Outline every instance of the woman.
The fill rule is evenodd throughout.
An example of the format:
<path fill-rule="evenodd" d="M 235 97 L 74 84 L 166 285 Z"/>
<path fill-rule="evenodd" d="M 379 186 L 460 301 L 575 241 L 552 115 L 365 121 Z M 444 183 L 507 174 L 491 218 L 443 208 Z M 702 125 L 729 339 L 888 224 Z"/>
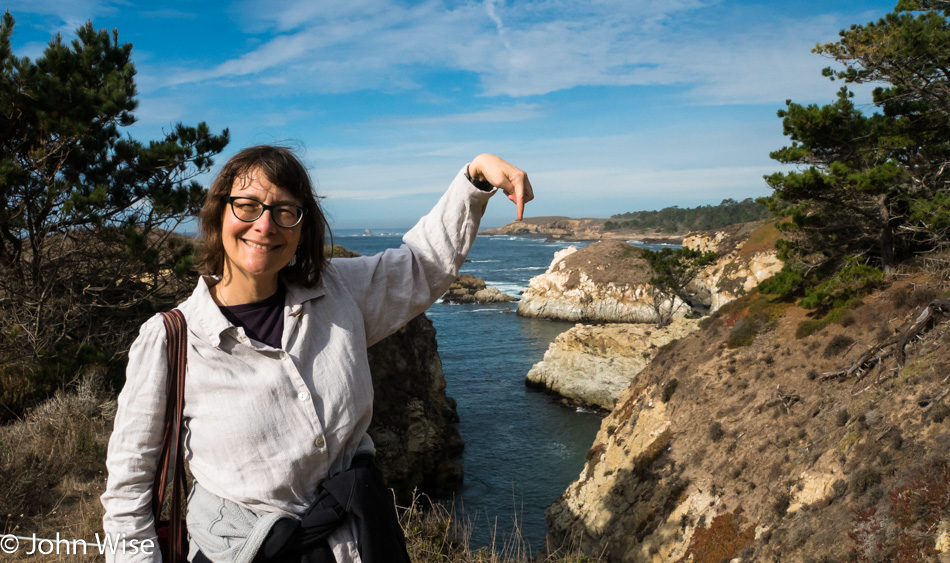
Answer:
<path fill-rule="evenodd" d="M 373 391 L 365 349 L 392 333 L 431 305 L 455 278 L 473 242 L 488 199 L 500 188 L 517 206 L 518 219 L 533 195 L 526 173 L 495 156 L 482 154 L 461 170 L 433 210 L 403 237 L 404 245 L 370 257 L 324 260 L 324 216 L 313 194 L 307 172 L 290 150 L 262 145 L 243 150 L 225 165 L 212 185 L 199 218 L 206 247 L 198 284 L 192 296 L 179 306 L 188 323 L 188 368 L 185 393 L 185 457 L 196 480 L 187 503 L 191 561 L 260 561 L 264 552 L 273 553 L 275 536 L 307 514 L 328 478 L 343 474 L 376 450 L 366 432 L 372 416 Z M 160 451 L 167 376 L 165 330 L 159 315 L 146 322 L 130 351 L 129 365 L 108 450 L 108 486 L 103 496 L 105 533 L 144 541 L 156 537 L 151 509 L 152 484 Z M 324 560 L 357 561 L 366 542 L 353 518 L 345 518 L 321 547 Z M 159 561 L 160 554 L 116 554 L 116 560 Z"/>

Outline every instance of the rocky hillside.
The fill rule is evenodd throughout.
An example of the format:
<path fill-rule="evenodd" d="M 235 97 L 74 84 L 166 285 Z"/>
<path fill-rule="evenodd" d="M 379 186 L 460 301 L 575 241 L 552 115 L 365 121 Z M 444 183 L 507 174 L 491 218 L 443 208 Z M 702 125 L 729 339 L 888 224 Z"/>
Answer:
<path fill-rule="evenodd" d="M 927 270 L 907 268 L 888 285 L 825 318 L 753 292 L 725 305 L 698 330 L 664 347 L 623 393 L 601 427 L 579 477 L 547 513 L 553 541 L 578 545 L 589 555 L 606 554 L 610 561 L 921 561 L 950 556 L 950 408 L 946 397 L 950 384 L 950 307 L 946 257 Z"/>
<path fill-rule="evenodd" d="M 695 250 L 716 252 L 720 255 L 719 259 L 703 271 L 689 288 L 693 293 L 696 304 L 703 305 L 713 312 L 723 305 L 751 291 L 762 281 L 771 277 L 781 270 L 783 263 L 777 256 L 775 244 L 779 237 L 774 219 L 734 225 L 713 231 L 687 235 L 683 241 L 683 246 Z"/>

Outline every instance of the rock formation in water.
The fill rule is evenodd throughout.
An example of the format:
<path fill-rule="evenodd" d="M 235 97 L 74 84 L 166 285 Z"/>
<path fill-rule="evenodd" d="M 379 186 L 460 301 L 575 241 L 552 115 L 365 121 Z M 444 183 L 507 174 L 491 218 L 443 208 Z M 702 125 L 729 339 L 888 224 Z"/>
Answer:
<path fill-rule="evenodd" d="M 558 336 L 548 349 L 542 361 L 534 365 L 525 377 L 528 385 L 541 387 L 566 399 L 575 404 L 609 411 L 613 408 L 618 397 L 636 378 L 660 348 L 696 329 L 698 321 L 678 317 L 662 329 L 650 324 L 637 324 L 619 323 L 597 326 L 579 324 Z"/>
<path fill-rule="evenodd" d="M 463 444 L 457 428 L 458 416 L 454 399 L 446 395 L 446 384 L 437 347 L 435 330 L 430 320 L 424 314 L 418 316 L 397 332 L 368 349 L 368 354 L 374 387 L 374 415 L 369 431 L 377 450 L 376 459 L 389 487 L 394 488 L 400 499 L 407 499 L 417 487 L 432 491 L 445 492 L 457 488 L 462 482 L 462 467 L 456 459 L 461 453 Z"/>
<path fill-rule="evenodd" d="M 696 300 L 710 308 L 711 313 L 725 304 L 755 289 L 760 282 L 771 277 L 783 268 L 783 263 L 777 256 L 775 243 L 780 236 L 773 219 L 729 226 L 715 231 L 689 235 L 683 239 L 683 247 L 704 251 L 713 251 L 721 254 L 716 263 L 706 268 L 689 288 L 695 295 Z"/>
<path fill-rule="evenodd" d="M 935 299 L 946 286 L 940 277 L 908 269 L 890 286 L 856 301 L 845 316 L 810 318 L 809 311 L 752 292 L 721 307 L 700 329 L 661 349 L 623 394 L 602 424 L 579 477 L 546 512 L 554 546 L 562 542 L 609 561 L 665 562 L 670 561 L 839 561 L 946 560 L 950 555 L 950 426 L 947 383 L 950 364 L 950 301 Z"/>
<path fill-rule="evenodd" d="M 480 278 L 467 274 L 461 274 L 451 285 L 442 298 L 442 303 L 455 303 L 464 304 L 510 302 L 519 300 L 517 298 L 507 295 L 495 287 L 487 287 L 485 282 Z"/>
<path fill-rule="evenodd" d="M 591 244 L 579 250 L 572 247 L 558 252 L 545 274 L 532 278 L 519 304 L 517 313 L 521 316 L 580 322 L 607 322 L 646 323 L 655 322 L 651 288 L 648 282 L 651 276 L 650 265 L 641 257 L 641 250 L 622 241 L 610 240 Z M 687 314 L 689 308 L 676 299 L 677 315 Z"/>

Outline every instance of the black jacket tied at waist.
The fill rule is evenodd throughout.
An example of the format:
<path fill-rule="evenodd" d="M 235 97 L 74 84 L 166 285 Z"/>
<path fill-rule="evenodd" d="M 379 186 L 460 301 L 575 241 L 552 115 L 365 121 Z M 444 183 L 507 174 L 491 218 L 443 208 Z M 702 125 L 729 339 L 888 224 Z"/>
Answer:
<path fill-rule="evenodd" d="M 358 550 L 363 563 L 409 563 L 404 534 L 399 526 L 392 497 L 371 455 L 360 455 L 353 460 L 350 469 L 324 480 L 318 487 L 317 498 L 300 520 L 282 518 L 274 524 L 258 551 L 253 563 L 336 563 L 327 541 L 329 535 L 349 518 L 355 523 Z M 196 563 L 209 560 L 200 554 L 194 559 Z"/>
<path fill-rule="evenodd" d="M 279 520 L 273 527 L 258 552 L 255 563 L 275 561 L 299 561 L 303 563 L 334 563 L 335 559 L 327 542 L 328 536 L 348 518 L 353 519 L 357 529 L 357 543 L 360 556 L 364 563 L 409 563 L 404 534 L 398 523 L 392 496 L 370 454 L 354 458 L 350 469 L 324 480 L 319 486 L 317 498 L 300 521 L 287 518 Z"/>

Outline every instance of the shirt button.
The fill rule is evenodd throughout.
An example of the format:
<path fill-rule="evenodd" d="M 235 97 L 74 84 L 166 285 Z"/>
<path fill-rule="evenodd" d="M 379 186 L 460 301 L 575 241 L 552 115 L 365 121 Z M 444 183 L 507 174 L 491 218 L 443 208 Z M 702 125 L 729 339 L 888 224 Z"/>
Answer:
<path fill-rule="evenodd" d="M 320 436 L 315 439 L 314 443 L 316 447 L 321 448 L 325 445 L 325 439 L 321 436 Z"/>
<path fill-rule="evenodd" d="M 305 401 L 309 399 L 309 394 L 305 392 L 302 392 L 298 393 L 297 398 L 301 401 Z"/>
<path fill-rule="evenodd" d="M 287 358 L 287 354 L 285 351 L 281 351 L 279 355 L 279 358 L 282 360 L 286 360 Z"/>

